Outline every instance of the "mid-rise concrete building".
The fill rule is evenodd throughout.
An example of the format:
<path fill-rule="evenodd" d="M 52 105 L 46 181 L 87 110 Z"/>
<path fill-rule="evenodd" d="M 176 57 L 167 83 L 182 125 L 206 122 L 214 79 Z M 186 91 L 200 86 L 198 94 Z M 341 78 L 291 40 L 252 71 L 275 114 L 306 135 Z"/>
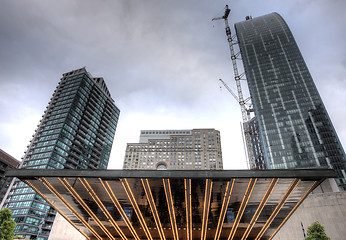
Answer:
<path fill-rule="evenodd" d="M 155 169 L 162 170 L 166 169 L 211 170 L 219 170 L 223 169 L 222 153 L 221 148 L 220 131 L 213 129 L 193 129 L 191 130 L 143 130 L 141 131 L 139 143 L 128 143 L 124 160 L 123 169 Z"/>

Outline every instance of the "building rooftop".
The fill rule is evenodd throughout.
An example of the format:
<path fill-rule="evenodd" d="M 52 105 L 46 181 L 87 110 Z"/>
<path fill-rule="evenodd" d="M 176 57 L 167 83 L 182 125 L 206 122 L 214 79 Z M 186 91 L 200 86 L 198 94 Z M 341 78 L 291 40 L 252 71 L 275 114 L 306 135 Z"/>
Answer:
<path fill-rule="evenodd" d="M 19 161 L 1 149 L 0 150 L 0 159 L 6 163 L 7 164 L 13 167 L 18 167 L 20 163 L 20 161 Z"/>

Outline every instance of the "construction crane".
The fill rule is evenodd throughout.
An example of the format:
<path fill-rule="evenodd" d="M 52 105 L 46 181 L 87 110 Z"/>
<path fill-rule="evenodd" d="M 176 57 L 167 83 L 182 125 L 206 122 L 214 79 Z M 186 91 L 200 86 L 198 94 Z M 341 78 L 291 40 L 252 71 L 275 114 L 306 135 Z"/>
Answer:
<path fill-rule="evenodd" d="M 219 79 L 225 87 L 239 103 L 241 111 L 243 124 L 242 124 L 245 141 L 245 145 L 244 146 L 246 154 L 246 161 L 249 168 L 250 166 L 250 162 L 253 163 L 254 161 L 254 155 L 252 143 L 250 134 L 249 125 L 251 118 L 250 112 L 254 111 L 251 105 L 247 109 L 246 105 L 250 98 L 250 97 L 244 99 L 241 84 L 241 80 L 247 80 L 243 78 L 246 73 L 239 74 L 236 60 L 240 56 L 240 52 L 235 53 L 233 46 L 238 43 L 235 41 L 236 35 L 232 36 L 228 21 L 228 17 L 230 13 L 230 8 L 226 4 L 224 15 L 221 17 L 213 18 L 212 21 L 219 20 L 223 19 L 225 23 L 225 29 L 230 50 L 231 57 L 234 73 L 234 78 L 236 83 L 237 91 L 238 95 L 235 94 L 222 79 Z"/>
<path fill-rule="evenodd" d="M 219 79 L 219 80 L 228 91 L 235 99 L 239 104 L 240 105 L 242 105 L 244 102 L 246 112 L 247 114 L 247 119 L 250 119 L 251 118 L 250 113 L 254 111 L 253 110 L 252 105 L 248 103 L 251 98 L 251 97 L 246 98 L 243 102 L 240 102 L 238 97 L 222 79 Z"/>
<path fill-rule="evenodd" d="M 239 74 L 236 60 L 240 53 L 235 54 L 234 48 L 233 45 L 237 43 L 234 41 L 235 37 L 231 35 L 231 32 L 228 21 L 228 17 L 230 13 L 230 10 L 227 4 L 226 6 L 224 15 L 221 17 L 213 18 L 212 21 L 216 20 L 220 20 L 223 19 L 225 23 L 225 29 L 230 50 L 232 63 L 234 71 L 234 77 L 236 84 L 238 96 L 235 95 L 229 88 L 225 82 L 220 79 L 220 80 L 226 88 L 235 98 L 238 102 L 240 106 L 242 115 L 242 119 L 244 123 L 250 120 L 250 115 L 251 109 L 246 109 L 246 102 L 250 100 L 250 97 L 244 100 L 241 84 L 240 80 L 244 80 L 243 78 L 245 73 Z"/>
<path fill-rule="evenodd" d="M 219 80 L 228 91 L 230 94 L 231 92 L 231 95 L 235 98 L 238 103 L 239 103 L 239 98 L 238 97 L 229 87 L 222 79 L 219 79 Z"/>

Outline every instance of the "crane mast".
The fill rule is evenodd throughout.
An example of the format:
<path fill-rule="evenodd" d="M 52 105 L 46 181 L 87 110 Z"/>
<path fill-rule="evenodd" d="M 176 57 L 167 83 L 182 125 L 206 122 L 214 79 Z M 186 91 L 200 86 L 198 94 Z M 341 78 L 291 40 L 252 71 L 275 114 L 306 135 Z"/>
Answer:
<path fill-rule="evenodd" d="M 234 40 L 235 36 L 232 37 L 231 30 L 229 26 L 228 19 L 228 18 L 230 11 L 230 10 L 227 4 L 226 6 L 224 15 L 221 17 L 211 19 L 213 20 L 217 20 L 224 19 L 225 25 L 225 29 L 230 50 L 231 57 L 234 73 L 234 77 L 236 84 L 238 97 L 237 95 L 236 99 L 239 103 L 241 109 L 242 119 L 244 123 L 250 120 L 250 117 L 249 110 L 247 110 L 245 104 L 246 104 L 246 100 L 244 100 L 241 84 L 242 77 L 244 76 L 244 73 L 240 74 L 239 73 L 236 60 L 240 53 L 236 54 L 235 55 L 234 47 L 232 46 L 236 44 Z M 227 85 L 221 79 L 221 81 L 228 91 L 234 96 L 232 92 L 233 91 L 230 91 Z"/>
<path fill-rule="evenodd" d="M 225 31 L 227 36 L 227 40 L 229 45 L 230 52 L 234 73 L 234 78 L 236 83 L 237 91 L 238 96 L 235 95 L 228 86 L 223 80 L 219 79 L 225 87 L 233 96 L 238 102 L 240 106 L 242 116 L 244 137 L 245 139 L 246 159 L 248 167 L 254 162 L 254 156 L 252 143 L 249 128 L 249 123 L 251 119 L 250 112 L 254 110 L 251 107 L 247 109 L 246 104 L 250 99 L 250 97 L 244 100 L 244 98 L 241 84 L 241 80 L 245 80 L 243 78 L 245 73 L 239 74 L 237 63 L 237 58 L 241 53 L 235 53 L 233 46 L 238 43 L 234 40 L 236 35 L 232 36 L 228 21 L 228 17 L 230 13 L 230 8 L 226 4 L 224 16 L 215 18 L 211 20 L 219 20 L 223 19 L 225 23 Z"/>

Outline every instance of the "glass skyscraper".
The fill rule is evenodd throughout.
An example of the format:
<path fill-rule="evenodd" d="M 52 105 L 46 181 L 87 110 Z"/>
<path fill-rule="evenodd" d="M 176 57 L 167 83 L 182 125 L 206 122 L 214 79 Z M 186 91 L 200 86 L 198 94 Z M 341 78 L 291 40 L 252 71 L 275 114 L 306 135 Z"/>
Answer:
<path fill-rule="evenodd" d="M 338 173 L 337 184 L 341 190 L 346 190 L 346 170 L 345 154 L 319 94 L 290 29 L 280 15 L 275 12 L 261 17 L 249 18 L 245 21 L 236 23 L 235 27 L 255 114 L 255 120 L 258 127 L 252 134 L 258 135 L 261 143 L 261 154 L 266 169 L 302 168 L 325 167 L 333 168 Z"/>
<path fill-rule="evenodd" d="M 21 168 L 34 169 L 70 169 L 106 169 L 120 112 L 111 97 L 103 78 L 94 78 L 84 68 L 64 73 L 47 107 L 35 133 L 24 156 Z M 16 234 L 21 235 L 30 239 L 47 240 L 56 213 L 54 209 L 24 183 L 17 180 L 12 182 L 11 188 L 2 205 L 11 209 L 13 213 L 13 218 L 17 224 L 15 230 Z"/>

